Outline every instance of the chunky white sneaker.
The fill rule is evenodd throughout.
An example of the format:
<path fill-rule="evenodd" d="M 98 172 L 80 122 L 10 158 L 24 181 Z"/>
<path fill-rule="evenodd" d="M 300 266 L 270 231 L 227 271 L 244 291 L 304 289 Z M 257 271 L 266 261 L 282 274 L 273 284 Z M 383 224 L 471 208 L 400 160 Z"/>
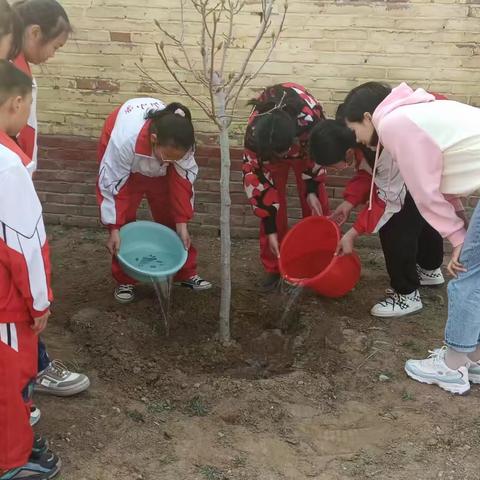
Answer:
<path fill-rule="evenodd" d="M 398 317 L 414 313 L 422 309 L 423 305 L 418 290 L 406 295 L 400 294 L 392 290 L 387 290 L 387 296 L 384 301 L 379 302 L 373 306 L 370 312 L 373 316 L 385 318 Z"/>
<path fill-rule="evenodd" d="M 425 286 L 434 286 L 441 285 L 445 283 L 444 277 L 440 268 L 433 270 L 428 270 L 424 269 L 417 265 L 417 272 L 420 283 L 420 285 Z"/>
<path fill-rule="evenodd" d="M 132 302 L 135 297 L 134 289 L 134 285 L 128 284 L 121 284 L 116 287 L 114 291 L 114 297 L 118 302 L 126 304 Z"/>
<path fill-rule="evenodd" d="M 41 412 L 39 408 L 35 406 L 31 406 L 30 409 L 30 426 L 35 426 L 39 421 L 41 417 Z"/>
<path fill-rule="evenodd" d="M 199 291 L 206 290 L 212 288 L 212 283 L 202 278 L 197 274 L 186 280 L 175 282 L 175 285 L 180 286 L 188 287 L 195 291 Z"/>
<path fill-rule="evenodd" d="M 442 348 L 430 351 L 430 355 L 427 359 L 421 360 L 408 360 L 405 365 L 405 370 L 408 376 L 413 379 L 422 383 L 438 385 L 441 388 L 449 392 L 457 394 L 463 394 L 469 391 L 470 387 L 468 368 L 464 365 L 457 370 L 450 369 L 445 363 L 445 356 L 446 348 Z"/>
<path fill-rule="evenodd" d="M 90 384 L 89 378 L 85 375 L 69 371 L 64 364 L 57 360 L 53 360 L 47 368 L 38 374 L 36 380 L 34 388 L 36 392 L 54 395 L 64 397 L 75 395 L 89 388 Z"/>
<path fill-rule="evenodd" d="M 470 382 L 476 384 L 480 384 L 480 363 L 478 362 L 471 362 L 468 369 L 468 374 Z"/>

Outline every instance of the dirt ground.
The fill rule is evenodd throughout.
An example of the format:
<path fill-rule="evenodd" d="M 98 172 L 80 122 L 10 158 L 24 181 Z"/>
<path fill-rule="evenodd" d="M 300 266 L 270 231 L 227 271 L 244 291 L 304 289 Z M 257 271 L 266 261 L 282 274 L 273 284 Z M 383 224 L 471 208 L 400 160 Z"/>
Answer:
<path fill-rule="evenodd" d="M 407 379 L 402 369 L 406 358 L 424 356 L 428 349 L 440 345 L 446 313 L 445 289 L 426 289 L 422 292 L 425 308 L 421 314 L 400 320 L 380 321 L 369 316 L 369 309 L 388 285 L 380 251 L 360 250 L 364 269 L 357 289 L 342 300 L 325 300 L 305 291 L 287 315 L 283 315 L 288 296 L 280 293 L 261 295 L 254 288 L 262 275 L 255 241 L 238 241 L 233 244 L 233 346 L 224 349 L 216 340 L 219 293 L 219 239 L 203 237 L 194 239 L 200 252 L 200 273 L 217 284 L 213 290 L 196 294 L 177 287 L 173 292 L 170 339 L 165 337 L 156 296 L 149 286 L 140 287 L 137 301 L 125 307 L 114 301 L 102 230 L 50 228 L 56 302 L 46 340 L 52 354 L 92 377 L 92 389 L 74 398 L 35 397 L 44 414 L 37 431 L 50 437 L 52 447 L 64 460 L 63 480 L 231 480 L 444 479 L 479 480 L 480 388 L 472 388 L 470 395 L 456 398 L 434 387 L 421 385 Z"/>

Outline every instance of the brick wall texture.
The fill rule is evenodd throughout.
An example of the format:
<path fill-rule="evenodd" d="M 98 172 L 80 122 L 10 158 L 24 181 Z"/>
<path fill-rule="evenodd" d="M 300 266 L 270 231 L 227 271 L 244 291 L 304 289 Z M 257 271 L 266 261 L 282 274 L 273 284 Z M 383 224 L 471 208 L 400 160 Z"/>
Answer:
<path fill-rule="evenodd" d="M 454 99 L 474 104 L 480 104 L 480 44 L 478 40 L 480 0 L 288 0 L 289 7 L 284 32 L 268 64 L 241 97 L 239 115 L 233 130 L 234 137 L 238 140 L 245 123 L 243 119 L 248 110 L 244 102 L 265 85 L 283 81 L 295 81 L 305 85 L 325 106 L 327 113 L 331 115 L 348 90 L 364 81 L 381 80 L 395 84 L 405 80 L 411 84 L 447 94 Z M 198 132 L 211 132 L 213 128 L 192 102 L 178 94 L 166 95 L 155 93 L 139 72 L 136 64 L 140 63 L 162 86 L 179 91 L 161 62 L 156 52 L 155 43 L 166 39 L 154 24 L 154 19 L 174 34 L 180 33 L 180 0 L 155 0 L 140 2 L 133 0 L 60 0 L 70 15 L 75 31 L 72 38 L 53 60 L 35 70 L 40 87 L 39 115 L 43 133 L 97 136 L 103 120 L 116 106 L 132 96 L 157 95 L 164 101 L 181 100 L 193 107 Z M 259 23 L 259 0 L 247 0 L 244 11 L 235 18 L 235 42 L 227 65 L 228 71 L 236 71 L 252 42 Z M 201 64 L 199 47 L 200 18 L 191 5 L 191 0 L 185 0 L 185 42 L 195 64 Z M 177 69 L 180 76 L 197 96 L 205 98 L 205 90 L 193 81 L 190 74 Z M 252 60 L 251 71 L 259 66 L 269 46 L 269 37 Z M 285 0 L 277 0 L 277 12 Z"/>
<path fill-rule="evenodd" d="M 480 44 L 478 40 L 480 0 L 288 0 L 289 7 L 284 32 L 269 62 L 240 98 L 238 115 L 232 130 L 233 145 L 240 144 L 248 109 L 244 102 L 265 85 L 286 81 L 295 81 L 306 86 L 321 101 L 330 117 L 349 89 L 367 80 L 380 80 L 395 84 L 403 81 L 445 94 L 460 101 L 480 106 Z M 140 73 L 136 65 L 140 63 L 162 86 L 179 91 L 158 57 L 154 43 L 165 39 L 154 23 L 155 19 L 175 35 L 180 31 L 180 0 L 154 0 L 147 2 L 128 0 L 60 0 L 70 15 L 75 31 L 72 38 L 47 65 L 34 69 L 40 89 L 38 106 L 41 133 L 40 169 L 36 176 L 36 182 L 49 222 L 79 225 L 96 225 L 98 216 L 94 195 L 94 184 L 97 167 L 95 159 L 95 142 L 105 117 L 118 105 L 129 98 L 146 95 L 157 96 L 166 102 L 180 100 L 192 107 L 200 142 L 210 146 L 216 142 L 211 124 L 193 103 L 179 94 L 165 95 L 157 93 Z M 195 223 L 204 230 L 217 231 L 219 211 L 218 152 L 215 147 L 204 147 L 197 156 L 201 171 L 197 186 Z M 235 18 L 235 41 L 226 67 L 233 72 L 240 64 L 253 40 L 259 21 L 259 0 L 247 0 L 244 11 Z M 240 153 L 234 149 L 232 172 L 232 223 L 235 236 L 256 236 L 258 222 L 246 204 L 240 181 Z M 201 61 L 198 45 L 201 20 L 189 2 L 185 0 L 185 42 L 195 64 Z M 329 191 L 333 207 L 339 202 L 345 178 L 330 177 Z M 178 71 L 179 75 L 195 95 L 205 99 L 205 90 L 195 83 L 188 72 Z M 253 58 L 251 70 L 259 66 L 269 46 L 269 38 Z M 291 194 L 290 215 L 293 220 L 299 216 L 298 200 Z M 278 0 L 277 12 L 283 1 Z M 468 201 L 474 206 L 474 197 Z"/>
<path fill-rule="evenodd" d="M 85 137 L 57 136 L 40 136 L 40 168 L 35 174 L 35 184 L 44 209 L 44 215 L 47 223 L 91 227 L 100 226 L 95 195 L 95 185 L 98 168 L 96 157 L 96 141 Z M 218 147 L 198 147 L 196 158 L 200 169 L 199 176 L 195 184 L 195 216 L 192 222 L 192 231 L 215 236 L 219 234 L 220 197 L 219 186 L 220 153 Z M 232 201 L 231 214 L 232 235 L 236 238 L 254 238 L 258 236 L 259 219 L 253 214 L 244 194 L 241 178 L 241 148 L 232 149 L 231 197 Z M 342 176 L 329 175 L 327 189 L 330 199 L 330 209 L 335 208 L 342 200 L 343 189 L 352 172 L 346 172 Z M 289 222 L 292 224 L 302 217 L 297 193 L 292 173 L 288 192 Z M 137 217 L 143 219 L 150 219 L 150 214 L 144 201 Z M 477 202 L 479 197 L 473 195 L 466 202 L 469 211 Z M 363 245 L 378 245 L 373 237 L 368 238 L 364 237 Z M 351 221 L 355 220 L 356 213 L 352 213 Z M 344 227 L 350 227 L 351 222 Z"/>

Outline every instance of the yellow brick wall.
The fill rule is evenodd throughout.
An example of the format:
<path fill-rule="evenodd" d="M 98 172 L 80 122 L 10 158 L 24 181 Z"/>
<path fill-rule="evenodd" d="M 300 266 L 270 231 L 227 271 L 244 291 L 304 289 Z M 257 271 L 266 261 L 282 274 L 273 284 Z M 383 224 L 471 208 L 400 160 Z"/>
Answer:
<path fill-rule="evenodd" d="M 248 109 L 243 105 L 260 87 L 282 81 L 294 81 L 305 85 L 323 103 L 330 116 L 349 89 L 366 80 L 382 80 L 394 84 L 404 80 L 473 104 L 480 104 L 480 40 L 480 0 L 378 0 L 290 0 L 285 30 L 271 60 L 243 96 L 234 132 L 240 137 Z M 163 85 L 170 88 L 177 88 L 156 54 L 154 42 L 162 40 L 163 36 L 154 25 L 154 18 L 174 33 L 179 33 L 179 0 L 60 0 L 70 15 L 75 31 L 73 37 L 53 60 L 35 70 L 39 86 L 39 116 L 43 133 L 52 133 L 97 136 L 105 116 L 119 104 L 132 96 L 153 95 L 167 101 L 178 99 L 193 107 L 198 131 L 208 132 L 213 129 L 201 112 L 188 100 L 179 96 L 152 94 L 135 65 L 141 60 L 144 67 Z M 259 0 L 248 0 L 246 9 L 236 20 L 236 44 L 227 67 L 233 69 L 239 65 L 259 25 L 258 8 Z M 200 64 L 200 55 L 197 46 L 200 28 L 199 17 L 186 0 L 186 42 L 193 57 Z M 259 65 L 268 46 L 268 41 L 253 59 L 252 68 Z M 206 95 L 200 86 L 189 83 L 195 95 Z M 180 76 L 187 82 L 193 81 L 189 75 L 181 72 Z"/>

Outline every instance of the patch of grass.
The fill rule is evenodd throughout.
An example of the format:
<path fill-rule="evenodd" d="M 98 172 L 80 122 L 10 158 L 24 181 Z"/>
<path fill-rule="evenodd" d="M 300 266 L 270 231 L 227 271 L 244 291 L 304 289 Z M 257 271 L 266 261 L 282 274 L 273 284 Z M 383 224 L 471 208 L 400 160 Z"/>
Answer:
<path fill-rule="evenodd" d="M 205 403 L 199 395 L 195 396 L 190 400 L 189 401 L 187 405 L 187 410 L 191 416 L 198 416 L 202 417 L 208 415 L 209 411 L 208 407 Z"/>
<path fill-rule="evenodd" d="M 405 390 L 404 389 L 402 396 L 402 400 L 407 401 L 411 401 L 415 400 L 415 398 L 414 394 L 411 393 Z"/>
<path fill-rule="evenodd" d="M 168 400 L 164 400 L 160 401 L 154 402 L 147 406 L 147 410 L 151 413 L 156 414 L 160 414 L 165 412 L 169 412 L 175 409 L 175 406 Z"/>
<path fill-rule="evenodd" d="M 206 480 L 228 480 L 224 473 L 221 470 L 214 466 L 209 465 L 199 466 L 199 473 L 204 476 Z"/>
<path fill-rule="evenodd" d="M 145 420 L 144 415 L 140 412 L 136 410 L 127 410 L 126 413 L 127 416 L 137 423 L 145 423 Z"/>

